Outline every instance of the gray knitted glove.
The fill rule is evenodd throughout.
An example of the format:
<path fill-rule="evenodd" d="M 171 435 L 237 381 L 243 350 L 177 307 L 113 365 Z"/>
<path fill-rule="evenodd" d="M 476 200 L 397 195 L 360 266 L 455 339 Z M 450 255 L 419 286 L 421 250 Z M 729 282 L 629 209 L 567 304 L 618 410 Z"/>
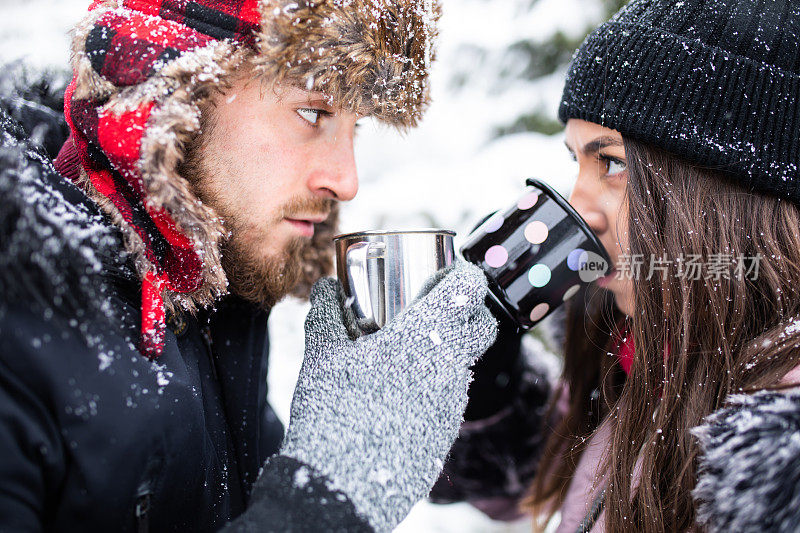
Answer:
<path fill-rule="evenodd" d="M 429 494 L 456 437 L 463 418 L 471 374 L 469 367 L 495 342 L 497 323 L 484 304 L 488 283 L 476 266 L 460 261 L 435 286 L 380 331 L 352 340 L 343 321 L 342 290 L 336 279 L 322 279 L 314 286 L 311 296 L 312 307 L 306 320 L 306 343 L 305 356 L 291 407 L 290 424 L 280 453 L 307 464 L 330 480 L 334 487 L 348 495 L 359 513 L 378 531 L 390 531 L 405 517 L 412 505 Z"/>

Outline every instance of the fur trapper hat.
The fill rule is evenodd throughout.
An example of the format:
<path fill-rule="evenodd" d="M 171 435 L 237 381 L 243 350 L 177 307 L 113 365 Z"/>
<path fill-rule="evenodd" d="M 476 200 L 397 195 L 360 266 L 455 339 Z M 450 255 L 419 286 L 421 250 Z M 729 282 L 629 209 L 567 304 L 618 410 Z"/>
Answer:
<path fill-rule="evenodd" d="M 122 229 L 142 280 L 142 351 L 152 358 L 162 351 L 165 311 L 180 308 L 191 311 L 211 303 L 227 292 L 227 280 L 221 264 L 220 244 L 226 235 L 217 213 L 197 199 L 189 183 L 177 173 L 187 145 L 200 130 L 200 109 L 219 89 L 229 86 L 243 61 L 251 61 L 267 81 L 292 84 L 325 94 L 332 105 L 403 128 L 415 126 L 429 102 L 428 75 L 440 9 L 437 0 L 95 0 L 87 15 L 74 31 L 72 64 L 75 75 L 65 97 L 65 113 L 82 166 L 82 185 Z"/>

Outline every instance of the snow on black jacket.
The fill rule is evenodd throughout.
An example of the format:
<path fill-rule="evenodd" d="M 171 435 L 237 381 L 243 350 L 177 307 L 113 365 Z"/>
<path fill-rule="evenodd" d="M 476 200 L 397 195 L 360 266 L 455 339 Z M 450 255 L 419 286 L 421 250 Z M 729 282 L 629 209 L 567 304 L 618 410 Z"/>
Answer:
<path fill-rule="evenodd" d="M 53 169 L 50 158 L 66 130 L 57 122 L 64 119 L 38 101 L 5 92 L 0 107 L 0 337 L 0 531 L 214 531 L 245 511 L 251 488 L 265 460 L 278 451 L 284 429 L 267 402 L 267 313 L 235 297 L 226 298 L 212 311 L 169 317 L 164 354 L 150 362 L 137 351 L 140 285 L 123 251 L 120 234 L 90 199 Z M 328 489 L 323 479 L 313 479 L 299 488 L 293 482 L 300 463 L 277 455 L 264 468 L 267 503 L 262 499 L 258 514 L 239 528 L 266 531 L 363 530 L 365 526 L 348 500 Z M 28 138 L 32 135 L 40 142 L 48 138 L 49 153 Z M 24 129 L 6 111 L 25 122 Z M 45 83 L 38 94 L 51 94 Z M 7 90 L 8 77 L 0 81 Z"/>

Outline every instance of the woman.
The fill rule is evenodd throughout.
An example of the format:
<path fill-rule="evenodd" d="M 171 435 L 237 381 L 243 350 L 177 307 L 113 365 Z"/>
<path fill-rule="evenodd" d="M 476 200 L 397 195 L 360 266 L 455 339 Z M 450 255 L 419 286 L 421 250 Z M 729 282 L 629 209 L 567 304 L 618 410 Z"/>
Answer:
<path fill-rule="evenodd" d="M 566 125 L 566 145 L 579 164 L 579 174 L 570 200 L 608 249 L 616 270 L 571 302 L 567 322 L 564 375 L 550 414 L 559 421 L 553 426 L 526 503 L 529 510 L 546 515 L 561 510 L 560 531 L 680 531 L 702 528 L 719 531 L 793 530 L 800 526 L 800 393 L 792 390 L 800 381 L 800 239 L 800 50 L 800 3 L 791 1 L 719 0 L 635 0 L 587 38 L 574 57 L 559 110 Z"/>

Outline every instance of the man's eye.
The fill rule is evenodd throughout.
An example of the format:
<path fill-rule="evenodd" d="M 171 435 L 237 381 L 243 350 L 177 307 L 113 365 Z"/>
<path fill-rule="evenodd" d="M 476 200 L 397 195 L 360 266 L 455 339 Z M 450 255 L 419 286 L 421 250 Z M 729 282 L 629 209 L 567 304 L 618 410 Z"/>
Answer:
<path fill-rule="evenodd" d="M 311 125 L 317 125 L 321 117 L 328 114 L 326 111 L 318 109 L 306 108 L 301 108 L 297 110 L 298 115 L 299 115 Z"/>

